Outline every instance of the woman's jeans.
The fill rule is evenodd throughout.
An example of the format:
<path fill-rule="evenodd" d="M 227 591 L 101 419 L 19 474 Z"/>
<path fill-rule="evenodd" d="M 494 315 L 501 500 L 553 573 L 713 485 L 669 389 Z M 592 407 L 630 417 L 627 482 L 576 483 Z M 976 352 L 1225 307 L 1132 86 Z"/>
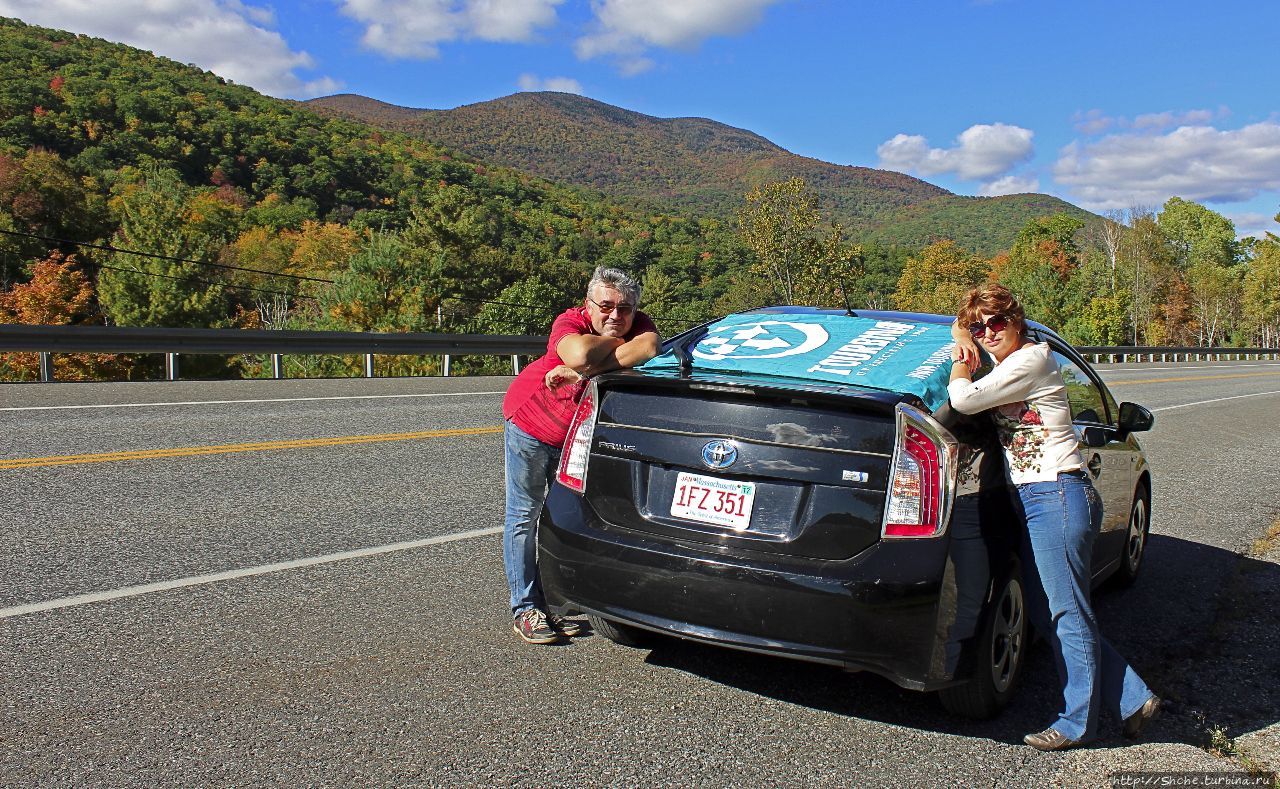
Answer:
<path fill-rule="evenodd" d="M 1122 720 L 1138 711 L 1153 693 L 1100 633 L 1090 601 L 1092 547 L 1102 521 L 1103 509 L 1098 494 L 1082 472 L 1059 473 L 1057 481 L 1026 483 L 1017 486 L 1026 521 L 1028 539 L 1022 541 L 1022 559 L 1027 582 L 1028 607 L 1032 623 L 1049 639 L 1055 658 L 1065 706 L 1053 728 L 1071 740 L 1088 740 L 1096 736 L 1099 712 L 1102 706 Z"/>
<path fill-rule="evenodd" d="M 510 595 L 510 605 L 514 615 L 530 608 L 545 609 L 536 560 L 536 543 L 537 525 L 562 449 L 538 440 L 507 420 L 504 427 L 505 451 L 505 488 L 506 498 L 503 543 L 504 562 Z"/>

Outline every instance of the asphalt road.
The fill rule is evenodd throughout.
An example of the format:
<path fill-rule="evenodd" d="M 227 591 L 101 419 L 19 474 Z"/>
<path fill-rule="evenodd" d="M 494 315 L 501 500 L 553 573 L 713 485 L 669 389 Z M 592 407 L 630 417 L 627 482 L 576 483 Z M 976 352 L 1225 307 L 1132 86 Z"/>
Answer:
<path fill-rule="evenodd" d="M 528 647 L 511 634 L 500 555 L 501 487 L 500 400 L 509 378 L 114 384 L 0 385 L 0 784 L 94 785 L 355 784 L 510 785 L 1102 785 L 1118 769 L 1233 770 L 1278 762 L 1280 556 L 1245 556 L 1280 515 L 1280 363 L 1118 366 L 1103 373 L 1118 399 L 1141 402 L 1157 412 L 1157 428 L 1143 438 L 1155 478 L 1153 535 L 1143 577 L 1133 589 L 1098 593 L 1103 631 L 1172 705 L 1139 745 L 1109 735 L 1091 748 L 1045 755 L 1021 745 L 1021 736 L 1050 722 L 1054 706 L 1053 669 L 1043 645 L 1032 650 L 1029 681 L 998 720 L 975 724 L 947 716 L 934 700 L 870 676 L 672 641 L 652 650 L 629 650 L 593 636 L 555 647 Z M 1230 739 L 1244 757 L 1215 757 L 1204 746 Z"/>

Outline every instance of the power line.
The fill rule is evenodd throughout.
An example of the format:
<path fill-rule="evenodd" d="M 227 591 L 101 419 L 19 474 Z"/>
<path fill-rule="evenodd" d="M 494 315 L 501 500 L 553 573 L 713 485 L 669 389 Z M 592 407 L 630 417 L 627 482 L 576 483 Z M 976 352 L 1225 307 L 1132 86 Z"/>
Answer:
<path fill-rule="evenodd" d="M 179 281 L 194 282 L 207 285 L 239 290 L 303 299 L 316 300 L 315 297 L 281 291 L 244 286 L 227 283 L 188 277 L 181 277 L 153 272 L 147 272 L 104 264 L 91 262 L 90 264 L 102 269 L 146 276 L 157 277 Z"/>
<path fill-rule="evenodd" d="M 71 245 L 106 251 L 139 256 L 175 262 L 186 263 L 223 269 L 330 284 L 334 284 L 333 280 L 307 276 L 283 273 L 184 258 L 121 248 L 111 245 L 104 245 L 25 232 L 0 229 L 0 233 L 13 236 L 26 237 L 60 244 Z"/>
<path fill-rule="evenodd" d="M 177 257 L 122 248 L 111 245 L 104 245 L 20 231 L 0 229 L 0 234 L 37 239 L 50 242 L 169 261 L 265 275 L 335 285 L 337 281 L 323 278 L 283 273 Z M 181 281 L 190 281 L 232 289 L 311 300 L 316 301 L 316 297 L 273 290 L 193 278 L 180 277 L 112 266 L 89 261 L 99 268 L 146 276 L 152 276 Z M 437 294 L 440 299 L 449 298 L 460 301 L 554 312 L 547 305 L 523 304 L 469 297 L 451 293 Z M 701 320 L 677 319 L 664 316 L 650 315 L 651 320 L 694 325 L 705 322 Z"/>

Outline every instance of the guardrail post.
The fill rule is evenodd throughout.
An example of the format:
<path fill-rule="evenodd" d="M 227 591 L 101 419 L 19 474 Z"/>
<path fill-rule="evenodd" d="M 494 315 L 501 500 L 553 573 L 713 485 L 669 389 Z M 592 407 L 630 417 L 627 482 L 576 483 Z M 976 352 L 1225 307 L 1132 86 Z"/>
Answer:
<path fill-rule="evenodd" d="M 513 354 L 511 357 L 512 367 L 513 371 L 512 375 L 519 375 L 520 371 L 519 355 Z"/>
<path fill-rule="evenodd" d="M 446 377 L 450 376 L 451 370 L 451 355 L 446 354 L 442 358 L 442 375 Z"/>
<path fill-rule="evenodd" d="M 165 355 L 165 369 L 166 379 L 170 381 L 176 381 L 179 377 L 179 368 L 178 353 L 174 352 L 167 352 Z"/>
<path fill-rule="evenodd" d="M 374 377 L 374 354 L 370 353 L 365 353 L 365 363 L 364 367 L 365 377 L 370 378 Z"/>
<path fill-rule="evenodd" d="M 41 382 L 52 382 L 55 380 L 52 356 L 51 352 L 39 352 L 39 373 Z"/>
<path fill-rule="evenodd" d="M 275 379 L 281 379 L 284 377 L 283 370 L 283 354 L 276 353 L 271 355 L 272 363 L 272 377 Z"/>

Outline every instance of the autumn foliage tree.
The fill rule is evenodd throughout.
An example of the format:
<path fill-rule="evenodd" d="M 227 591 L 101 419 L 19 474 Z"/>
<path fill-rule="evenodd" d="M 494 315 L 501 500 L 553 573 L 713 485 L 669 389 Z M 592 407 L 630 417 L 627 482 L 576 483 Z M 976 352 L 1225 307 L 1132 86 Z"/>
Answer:
<path fill-rule="evenodd" d="M 987 279 L 990 265 L 987 261 L 960 248 L 950 239 L 931 244 L 907 259 L 894 298 L 894 306 L 900 310 L 946 314 L 954 314 L 959 308 L 961 299 L 968 290 L 979 285 Z"/>
<path fill-rule="evenodd" d="M 56 251 L 31 265 L 31 279 L 0 294 L 0 323 L 39 325 L 89 324 L 98 322 L 92 284 L 73 258 Z M 65 380 L 97 380 L 119 376 L 127 371 L 127 364 L 110 354 L 75 353 L 54 355 L 54 377 Z M 39 377 L 39 354 L 14 352 L 0 354 L 0 378 L 30 380 Z"/>
<path fill-rule="evenodd" d="M 861 275 L 859 249 L 846 242 L 843 228 L 837 222 L 824 228 L 816 194 L 808 191 L 802 178 L 793 178 L 786 181 L 766 184 L 750 192 L 738 215 L 742 240 L 756 255 L 755 274 L 771 284 L 782 303 L 834 306 L 842 302 L 841 289 Z"/>

